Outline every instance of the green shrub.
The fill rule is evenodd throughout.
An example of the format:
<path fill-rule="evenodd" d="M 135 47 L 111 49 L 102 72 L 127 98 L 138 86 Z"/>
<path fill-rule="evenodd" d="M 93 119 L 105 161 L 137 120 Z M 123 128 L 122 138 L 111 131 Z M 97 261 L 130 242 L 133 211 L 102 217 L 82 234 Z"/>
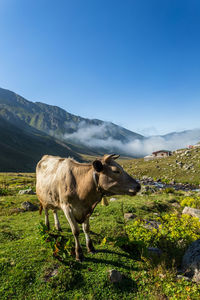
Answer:
<path fill-rule="evenodd" d="M 174 193 L 175 191 L 176 190 L 172 187 L 168 187 L 164 189 L 164 193 L 169 194 L 170 193 Z"/>
<path fill-rule="evenodd" d="M 40 235 L 43 242 L 48 242 L 52 249 L 54 257 L 61 261 L 65 261 L 66 259 L 70 259 L 74 253 L 72 238 L 70 236 L 69 238 L 64 236 L 59 233 L 50 233 L 48 230 L 47 226 L 42 223 L 44 222 L 40 222 L 38 229 L 39 235 Z"/>
<path fill-rule="evenodd" d="M 180 204 L 182 207 L 188 206 L 194 208 L 199 208 L 200 206 L 200 199 L 198 199 L 191 197 L 186 197 L 184 198 L 183 198 Z"/>
<path fill-rule="evenodd" d="M 158 218 L 158 221 L 161 222 L 157 229 L 152 227 L 146 226 L 147 222 L 140 220 L 136 220 L 131 224 L 126 226 L 126 231 L 128 235 L 130 242 L 138 242 L 142 243 L 144 248 L 149 247 L 157 247 L 161 249 L 172 256 L 176 257 L 177 254 L 182 254 L 190 243 L 200 238 L 200 224 L 199 219 L 187 215 L 183 215 L 179 216 L 175 214 L 165 214 L 162 218 Z"/>

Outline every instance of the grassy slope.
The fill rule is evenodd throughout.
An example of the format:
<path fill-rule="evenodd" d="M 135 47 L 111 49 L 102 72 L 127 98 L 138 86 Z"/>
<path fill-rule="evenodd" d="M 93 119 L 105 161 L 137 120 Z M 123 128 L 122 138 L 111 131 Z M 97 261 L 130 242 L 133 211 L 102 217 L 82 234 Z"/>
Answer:
<path fill-rule="evenodd" d="M 185 183 L 200 184 L 200 148 L 195 149 L 185 149 L 182 154 L 174 154 L 170 157 L 157 159 L 149 161 L 144 161 L 144 159 L 137 159 L 128 161 L 124 161 L 123 165 L 127 169 L 129 173 L 133 175 L 137 178 L 141 180 L 143 176 L 149 176 L 155 179 L 155 180 L 160 179 L 164 181 L 168 182 L 174 179 L 176 182 Z M 188 165 L 192 165 L 189 170 L 185 169 Z M 182 162 L 182 167 L 177 163 Z M 189 153 L 185 154 L 186 150 Z"/>
<path fill-rule="evenodd" d="M 127 197 L 119 197 L 107 207 L 98 205 L 91 218 L 91 229 L 95 247 L 99 252 L 93 255 L 86 253 L 84 235 L 81 232 L 81 242 L 85 255 L 85 261 L 81 263 L 72 263 L 73 259 L 64 263 L 52 257 L 52 251 L 47 243 L 42 241 L 37 229 L 39 222 L 44 219 L 44 215 L 39 216 L 38 211 L 32 212 L 16 213 L 15 209 L 24 201 L 38 202 L 35 195 L 18 196 L 16 191 L 24 186 L 34 186 L 35 179 L 33 174 L 24 174 L 24 176 L 17 176 L 17 174 L 0 174 L 0 187 L 7 187 L 12 195 L 0 197 L 0 299 L 145 299 L 165 299 L 166 296 L 173 299 L 195 299 L 200 296 L 200 291 L 197 285 L 181 279 L 177 281 L 175 277 L 176 271 L 171 268 L 166 268 L 162 262 L 154 263 L 144 257 L 139 256 L 137 251 L 128 252 L 122 249 L 113 242 L 119 237 L 124 235 L 124 223 L 123 212 L 133 212 L 138 216 L 149 218 L 153 217 L 155 213 L 175 211 L 170 202 L 180 201 L 180 195 L 153 194 L 148 196 L 139 195 L 133 198 Z M 108 281 L 108 269 L 116 269 L 124 275 L 123 281 L 118 284 L 113 284 Z M 70 227 L 61 211 L 59 213 L 64 235 L 71 235 Z M 51 274 L 53 270 L 58 270 L 58 274 L 51 278 Z M 102 240 L 106 237 L 107 242 L 102 244 Z M 50 221 L 53 225 L 53 219 L 51 214 Z"/>

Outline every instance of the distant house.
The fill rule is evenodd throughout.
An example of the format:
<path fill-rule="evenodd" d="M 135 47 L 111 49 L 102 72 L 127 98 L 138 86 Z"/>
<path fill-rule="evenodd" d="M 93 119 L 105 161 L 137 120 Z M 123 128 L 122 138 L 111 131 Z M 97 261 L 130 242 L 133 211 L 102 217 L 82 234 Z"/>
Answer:
<path fill-rule="evenodd" d="M 145 156 L 144 159 L 146 161 L 158 158 L 167 157 L 172 155 L 172 152 L 171 151 L 163 150 L 158 150 L 160 151 L 156 151 L 154 152 L 150 155 Z"/>
<path fill-rule="evenodd" d="M 157 158 L 171 156 L 172 154 L 172 152 L 167 150 L 158 150 L 160 151 L 156 151 L 152 153 L 152 156 Z"/>

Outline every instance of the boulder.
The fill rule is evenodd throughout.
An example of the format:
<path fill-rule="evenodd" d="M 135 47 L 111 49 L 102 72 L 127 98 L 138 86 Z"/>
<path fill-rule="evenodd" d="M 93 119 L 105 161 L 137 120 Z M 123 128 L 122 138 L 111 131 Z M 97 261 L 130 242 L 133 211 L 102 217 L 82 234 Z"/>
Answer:
<path fill-rule="evenodd" d="M 120 272 L 114 269 L 108 271 L 109 275 L 109 278 L 112 283 L 117 283 L 121 281 L 122 280 L 122 276 Z"/>
<path fill-rule="evenodd" d="M 20 195 L 29 194 L 30 195 L 34 195 L 35 193 L 36 192 L 32 192 L 34 191 L 30 188 L 25 190 L 21 190 L 17 193 Z"/>
<path fill-rule="evenodd" d="M 26 201 L 21 204 L 22 208 L 26 211 L 34 211 L 38 210 L 38 206 L 35 205 L 30 202 Z"/>
<path fill-rule="evenodd" d="M 182 261 L 182 269 L 186 276 L 192 279 L 192 280 L 196 282 L 200 282 L 200 239 L 198 239 L 189 246 L 184 255 Z"/>
<path fill-rule="evenodd" d="M 192 217 L 196 217 L 200 219 L 200 209 L 197 209 L 189 207 L 186 206 L 186 208 L 185 206 L 182 212 L 182 214 L 186 214 L 192 216 Z"/>

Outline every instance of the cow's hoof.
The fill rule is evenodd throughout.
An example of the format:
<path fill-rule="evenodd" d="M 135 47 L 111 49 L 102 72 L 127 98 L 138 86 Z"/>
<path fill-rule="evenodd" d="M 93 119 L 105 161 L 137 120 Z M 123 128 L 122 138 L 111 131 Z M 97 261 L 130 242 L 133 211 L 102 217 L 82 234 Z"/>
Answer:
<path fill-rule="evenodd" d="M 62 232 L 62 228 L 57 228 L 56 227 L 57 231 Z"/>
<path fill-rule="evenodd" d="M 82 250 L 78 251 L 80 252 L 76 252 L 76 261 L 82 262 L 84 260 L 84 256 Z"/>
<path fill-rule="evenodd" d="M 84 256 L 82 255 L 80 256 L 79 254 L 79 257 L 76 257 L 76 261 L 79 262 L 83 262 L 84 260 Z"/>
<path fill-rule="evenodd" d="M 88 253 L 90 253 L 94 254 L 96 251 L 91 240 L 90 240 L 88 244 L 87 243 L 87 247 Z"/>
<path fill-rule="evenodd" d="M 88 253 L 93 254 L 97 253 L 96 252 L 95 248 L 93 247 L 89 249 L 88 248 Z"/>

